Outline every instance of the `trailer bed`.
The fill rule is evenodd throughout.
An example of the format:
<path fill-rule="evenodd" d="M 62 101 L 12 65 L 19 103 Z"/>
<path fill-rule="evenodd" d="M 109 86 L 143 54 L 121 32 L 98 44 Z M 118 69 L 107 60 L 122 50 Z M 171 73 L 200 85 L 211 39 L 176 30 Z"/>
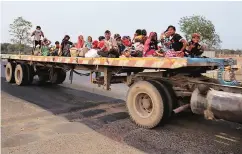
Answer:
<path fill-rule="evenodd" d="M 173 69 L 185 67 L 195 66 L 199 67 L 204 66 L 219 66 L 219 64 L 228 65 L 228 63 L 226 59 L 218 58 L 212 58 L 214 59 L 208 58 L 160 58 L 156 57 L 128 58 L 94 58 L 74 57 L 70 57 L 48 56 L 40 56 L 24 55 L 2 54 L 1 55 L 1 59 L 19 60 L 33 62 L 40 62 L 57 63 L 68 64 L 87 65 L 104 66 L 129 67 L 144 68 L 165 69 Z"/>

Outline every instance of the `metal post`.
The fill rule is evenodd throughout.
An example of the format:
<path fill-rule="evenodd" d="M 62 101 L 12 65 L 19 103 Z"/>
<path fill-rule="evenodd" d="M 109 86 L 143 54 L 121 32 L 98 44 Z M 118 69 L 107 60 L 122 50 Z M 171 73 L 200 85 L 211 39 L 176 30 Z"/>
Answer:
<path fill-rule="evenodd" d="M 103 86 L 105 87 L 102 87 L 106 90 L 111 90 L 110 87 L 110 83 L 112 75 L 112 71 L 109 69 L 107 68 L 109 67 L 104 67 L 104 82 Z"/>

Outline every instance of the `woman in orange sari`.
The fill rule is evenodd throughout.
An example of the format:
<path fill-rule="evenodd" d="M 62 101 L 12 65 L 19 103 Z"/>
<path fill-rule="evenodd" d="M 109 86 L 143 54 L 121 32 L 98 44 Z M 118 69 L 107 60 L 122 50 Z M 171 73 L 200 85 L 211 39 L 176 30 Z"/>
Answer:
<path fill-rule="evenodd" d="M 83 48 L 84 44 L 84 39 L 82 35 L 81 34 L 78 38 L 77 45 L 76 43 L 76 48 L 79 49 Z"/>

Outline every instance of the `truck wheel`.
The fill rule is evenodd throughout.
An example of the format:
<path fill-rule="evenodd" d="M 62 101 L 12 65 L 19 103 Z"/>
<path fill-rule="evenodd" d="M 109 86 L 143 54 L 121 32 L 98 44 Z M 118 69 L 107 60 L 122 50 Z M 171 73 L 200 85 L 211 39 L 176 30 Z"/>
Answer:
<path fill-rule="evenodd" d="M 25 67 L 26 67 L 28 79 L 27 84 L 32 84 L 34 76 L 34 70 L 33 66 L 32 66 L 28 64 L 26 64 Z"/>
<path fill-rule="evenodd" d="M 65 81 L 66 77 L 66 73 L 63 69 L 59 69 L 61 70 L 58 72 L 58 75 L 57 84 L 61 84 Z"/>
<path fill-rule="evenodd" d="M 164 94 L 166 95 L 167 101 L 165 102 L 164 103 L 165 106 L 166 104 L 167 110 L 163 111 L 165 112 L 164 115 L 167 119 L 172 115 L 173 107 L 174 109 L 173 103 L 174 105 L 175 99 L 173 95 L 172 97 L 172 93 L 171 91 L 168 87 L 168 85 L 161 80 L 149 80 L 149 82 L 154 82 L 158 84 L 159 88 L 160 89 L 158 89 L 160 93 L 161 91 L 161 95 Z"/>
<path fill-rule="evenodd" d="M 14 83 L 15 79 L 14 76 L 15 72 L 14 74 L 15 70 L 15 63 L 9 62 L 8 62 L 5 68 L 5 75 L 6 81 L 10 83 Z"/>
<path fill-rule="evenodd" d="M 26 68 L 24 64 L 18 64 L 15 69 L 15 75 L 14 73 L 15 79 L 15 81 L 17 85 L 21 86 L 26 84 L 28 80 L 28 77 Z"/>
<path fill-rule="evenodd" d="M 50 75 L 50 80 L 52 84 L 59 84 L 63 83 L 66 77 L 66 72 L 62 69 L 55 69 L 53 75 Z"/>
<path fill-rule="evenodd" d="M 161 91 L 157 90 L 159 89 L 159 85 L 158 84 L 154 82 L 142 81 L 137 81 L 139 82 L 133 84 L 130 88 L 128 92 L 127 99 L 127 108 L 131 118 L 138 126 L 145 128 L 153 128 L 157 126 L 160 122 L 165 121 L 165 116 L 164 114 L 166 109 L 164 105 L 164 103 L 167 99 L 165 94 Z"/>

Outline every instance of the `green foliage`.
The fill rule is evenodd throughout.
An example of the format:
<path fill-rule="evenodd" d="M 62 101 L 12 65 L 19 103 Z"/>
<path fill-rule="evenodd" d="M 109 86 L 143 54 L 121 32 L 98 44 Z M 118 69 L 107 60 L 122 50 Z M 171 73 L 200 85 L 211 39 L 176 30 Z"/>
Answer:
<path fill-rule="evenodd" d="M 14 43 L 21 44 L 27 44 L 31 43 L 30 35 L 30 31 L 32 27 L 32 23 L 26 20 L 21 17 L 17 17 L 19 18 L 16 18 L 12 24 L 10 24 L 10 31 L 9 29 L 10 34 L 12 37 L 11 41 Z"/>
<path fill-rule="evenodd" d="M 15 44 L 5 43 L 1 43 L 1 53 L 4 54 L 17 54 L 21 53 L 26 54 L 31 54 L 32 48 L 33 47 L 27 46 L 29 45 L 19 44 Z"/>
<path fill-rule="evenodd" d="M 205 17 L 197 15 L 192 15 L 194 16 L 187 16 L 180 19 L 179 23 L 181 31 L 182 32 L 184 33 L 187 40 L 190 40 L 193 33 L 198 33 L 201 35 L 202 41 L 205 45 L 206 44 L 209 49 L 214 48 L 219 48 L 220 46 L 221 41 L 219 35 L 216 33 L 215 28 L 215 27 L 211 21 L 206 19 Z"/>

